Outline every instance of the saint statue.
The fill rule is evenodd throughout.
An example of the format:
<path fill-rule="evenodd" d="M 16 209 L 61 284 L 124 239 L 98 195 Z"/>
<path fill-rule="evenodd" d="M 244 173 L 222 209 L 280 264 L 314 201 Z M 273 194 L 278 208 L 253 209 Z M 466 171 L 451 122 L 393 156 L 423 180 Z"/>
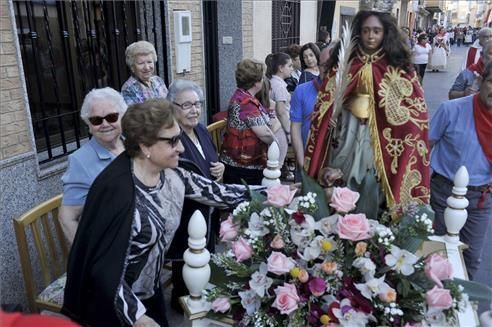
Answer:
<path fill-rule="evenodd" d="M 329 186 L 326 180 L 327 170 L 341 169 L 343 182 L 351 189 L 362 194 L 355 212 L 365 213 L 370 218 L 377 218 L 381 209 L 397 210 L 400 206 L 412 203 L 428 204 L 430 192 L 428 125 L 428 115 L 422 87 L 411 63 L 411 53 L 391 12 L 392 0 L 361 0 L 361 11 L 355 16 L 352 27 L 354 45 L 350 54 L 350 63 L 345 67 L 349 86 L 344 90 L 337 90 L 335 78 L 339 63 L 338 49 L 334 49 L 333 54 L 327 64 L 329 73 L 322 84 L 312 118 L 312 122 L 306 150 L 304 167 L 309 175 L 318 180 L 322 185 Z M 344 92 L 343 108 L 338 116 L 332 116 L 336 92 Z"/>

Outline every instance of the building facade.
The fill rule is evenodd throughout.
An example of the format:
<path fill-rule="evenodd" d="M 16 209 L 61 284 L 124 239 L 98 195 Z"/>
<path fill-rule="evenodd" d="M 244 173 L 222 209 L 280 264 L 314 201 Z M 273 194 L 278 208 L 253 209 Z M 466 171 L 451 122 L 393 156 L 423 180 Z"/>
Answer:
<path fill-rule="evenodd" d="M 124 51 L 128 44 L 143 39 L 154 43 L 158 54 L 157 72 L 168 84 L 177 78 L 192 79 L 204 88 L 208 108 L 203 114 L 203 122 L 208 123 L 213 113 L 226 109 L 228 100 L 235 88 L 234 68 L 241 58 L 252 57 L 262 60 L 272 51 L 282 49 L 286 43 L 316 41 L 320 2 L 304 0 L 258 1 L 248 0 L 186 1 L 172 0 L 160 1 L 156 0 L 113 2 L 80 0 L 76 1 L 8 1 L 0 2 L 0 206 L 0 262 L 0 295 L 2 304 L 26 304 L 25 293 L 12 220 L 38 204 L 62 192 L 61 177 L 66 168 L 68 155 L 88 140 L 87 128 L 78 116 L 83 97 L 91 88 L 109 86 L 119 90 L 130 73 L 125 64 Z M 191 37 L 188 50 L 181 49 L 182 43 L 175 30 L 182 13 L 189 14 Z"/>

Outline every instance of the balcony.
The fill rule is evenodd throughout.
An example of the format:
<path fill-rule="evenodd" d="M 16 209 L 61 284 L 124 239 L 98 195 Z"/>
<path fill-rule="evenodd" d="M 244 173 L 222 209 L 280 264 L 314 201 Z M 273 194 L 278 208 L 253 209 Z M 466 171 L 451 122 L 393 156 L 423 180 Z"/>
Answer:
<path fill-rule="evenodd" d="M 427 11 L 435 13 L 436 12 L 443 12 L 445 8 L 445 0 L 427 0 L 425 1 L 424 2 L 424 6 Z"/>

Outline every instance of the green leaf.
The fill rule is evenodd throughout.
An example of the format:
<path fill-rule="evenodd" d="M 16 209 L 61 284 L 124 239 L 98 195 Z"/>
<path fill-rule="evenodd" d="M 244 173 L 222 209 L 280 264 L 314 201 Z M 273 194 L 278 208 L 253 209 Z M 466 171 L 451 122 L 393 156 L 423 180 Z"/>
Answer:
<path fill-rule="evenodd" d="M 408 237 L 406 238 L 402 238 L 400 244 L 396 244 L 400 246 L 400 248 L 404 249 L 412 253 L 416 253 L 417 251 L 421 246 L 424 240 L 424 239 L 417 238 L 413 237 Z"/>
<path fill-rule="evenodd" d="M 403 297 L 407 297 L 409 293 L 410 289 L 410 284 L 406 279 L 402 279 L 397 285 L 397 290 Z"/>
<path fill-rule="evenodd" d="M 306 174 L 304 170 L 301 171 L 302 177 L 302 194 L 305 195 L 309 192 L 317 194 L 316 201 L 318 205 L 318 209 L 313 215 L 316 221 L 329 216 L 330 212 L 326 198 L 324 190 L 313 178 Z"/>
<path fill-rule="evenodd" d="M 251 198 L 251 202 L 256 202 L 262 204 L 267 200 L 267 197 L 263 194 L 255 190 L 253 190 L 246 184 L 245 184 L 248 189 Z"/>
<path fill-rule="evenodd" d="M 453 282 L 462 286 L 463 286 L 464 290 L 463 292 L 468 294 L 469 298 L 475 300 L 488 300 L 488 301 L 492 300 L 492 288 L 487 285 L 480 283 L 472 281 L 465 280 L 457 278 L 446 282 Z"/>

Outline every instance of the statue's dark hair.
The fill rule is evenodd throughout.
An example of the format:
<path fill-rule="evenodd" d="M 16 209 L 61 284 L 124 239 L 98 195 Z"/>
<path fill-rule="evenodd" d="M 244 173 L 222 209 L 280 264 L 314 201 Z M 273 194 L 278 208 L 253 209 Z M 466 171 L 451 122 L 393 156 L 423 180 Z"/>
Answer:
<path fill-rule="evenodd" d="M 352 35 L 359 43 L 363 22 L 371 16 L 374 16 L 378 18 L 382 24 L 384 29 L 384 36 L 382 44 L 382 47 L 386 55 L 386 57 L 390 65 L 401 68 L 407 71 L 410 71 L 414 69 L 411 61 L 411 52 L 403 38 L 402 33 L 398 27 L 395 18 L 389 14 L 370 11 L 361 11 L 355 16 L 352 27 Z M 328 70 L 337 66 L 339 60 L 338 56 L 341 45 L 339 42 L 333 49 L 330 58 L 327 63 Z M 357 48 L 354 48 L 351 57 L 355 57 L 357 53 Z"/>
<path fill-rule="evenodd" d="M 410 50 L 404 39 L 401 31 L 398 27 L 396 19 L 390 13 L 382 13 L 371 11 L 360 11 L 354 18 L 352 28 L 353 37 L 355 37 L 359 41 L 362 30 L 362 26 L 365 20 L 372 16 L 374 16 L 378 18 L 382 24 L 384 29 L 384 36 L 382 46 L 389 64 L 395 67 L 398 67 L 408 71 L 413 69 Z M 351 56 L 355 56 L 356 48 Z"/>

